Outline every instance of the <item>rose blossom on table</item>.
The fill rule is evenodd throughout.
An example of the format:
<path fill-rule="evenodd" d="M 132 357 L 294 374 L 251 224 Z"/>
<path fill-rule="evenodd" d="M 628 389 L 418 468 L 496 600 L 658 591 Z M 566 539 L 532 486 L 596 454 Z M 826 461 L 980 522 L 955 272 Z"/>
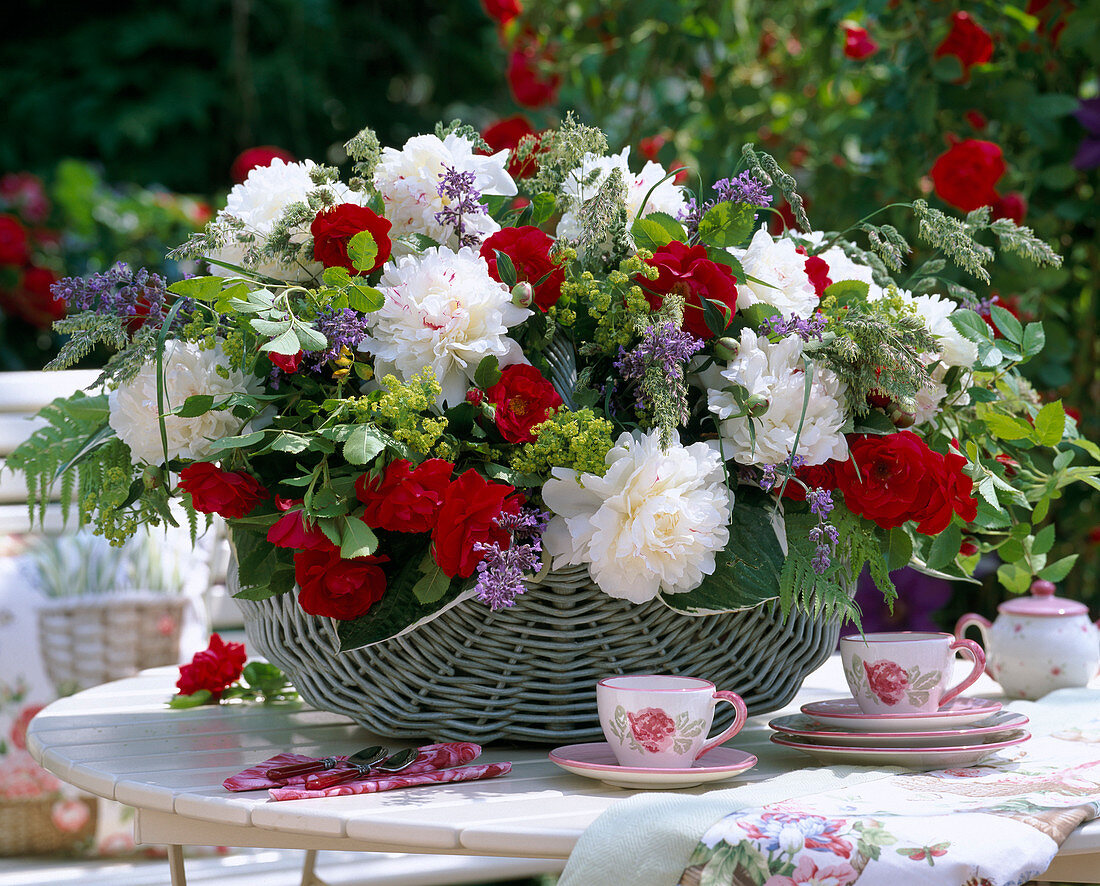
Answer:
<path fill-rule="evenodd" d="M 192 695 L 202 690 L 208 691 L 215 701 L 231 685 L 240 679 L 247 658 L 244 643 L 225 642 L 218 633 L 212 633 L 207 649 L 197 652 L 191 662 L 180 667 L 180 674 L 176 686 L 182 695 Z"/>

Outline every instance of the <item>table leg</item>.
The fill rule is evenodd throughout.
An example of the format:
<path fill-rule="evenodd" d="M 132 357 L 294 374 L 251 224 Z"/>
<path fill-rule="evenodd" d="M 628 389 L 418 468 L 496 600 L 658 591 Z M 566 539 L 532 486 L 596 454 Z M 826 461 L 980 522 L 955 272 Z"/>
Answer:
<path fill-rule="evenodd" d="M 325 882 L 317 876 L 315 869 L 317 854 L 317 850 L 306 850 L 303 866 L 300 886 L 326 886 Z"/>
<path fill-rule="evenodd" d="M 186 877 L 184 863 L 183 849 L 181 845 L 168 845 L 168 860 L 170 872 L 170 877 L 172 886 L 186 886 Z"/>

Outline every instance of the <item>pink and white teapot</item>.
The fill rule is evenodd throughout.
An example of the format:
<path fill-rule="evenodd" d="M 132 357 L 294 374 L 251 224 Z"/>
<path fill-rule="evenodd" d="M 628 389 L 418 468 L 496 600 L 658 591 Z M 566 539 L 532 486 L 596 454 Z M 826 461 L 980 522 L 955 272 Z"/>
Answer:
<path fill-rule="evenodd" d="M 1007 695 L 1018 698 L 1036 699 L 1056 689 L 1085 686 L 1097 673 L 1100 662 L 1100 628 L 1089 619 L 1087 607 L 1079 602 L 1054 596 L 1055 586 L 1052 582 L 1039 580 L 1032 583 L 1030 596 L 1006 601 L 998 606 L 998 618 L 992 623 L 981 615 L 970 613 L 963 615 L 956 624 L 955 636 L 961 639 L 969 626 L 976 625 L 981 633 L 987 659 L 986 673 L 1000 684 Z"/>

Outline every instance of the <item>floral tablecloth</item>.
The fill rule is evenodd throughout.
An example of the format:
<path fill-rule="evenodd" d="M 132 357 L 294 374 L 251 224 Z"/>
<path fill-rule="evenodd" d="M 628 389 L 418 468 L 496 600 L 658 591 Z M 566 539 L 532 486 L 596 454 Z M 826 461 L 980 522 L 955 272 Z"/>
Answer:
<path fill-rule="evenodd" d="M 1033 740 L 1003 752 L 985 765 L 921 772 L 898 770 L 834 770 L 834 785 L 822 780 L 823 770 L 805 770 L 774 781 L 775 797 L 767 798 L 768 784 L 753 785 L 698 797 L 632 798 L 635 808 L 617 811 L 587 831 L 563 874 L 560 886 L 599 882 L 600 868 L 635 871 L 635 886 L 727 886 L 849 886 L 910 886 L 1016 886 L 1044 873 L 1066 837 L 1081 823 L 1100 815 L 1100 690 L 1061 690 L 1038 702 L 1015 702 L 1010 707 L 1031 717 Z M 677 861 L 663 845 L 664 859 L 640 857 L 632 834 L 628 858 L 614 849 L 614 835 L 640 827 L 650 830 L 646 840 L 661 846 L 660 830 L 692 815 L 693 804 L 712 811 L 722 802 L 730 809 L 704 828 L 689 859 Z M 804 775 L 805 790 L 798 792 L 798 776 Z"/>

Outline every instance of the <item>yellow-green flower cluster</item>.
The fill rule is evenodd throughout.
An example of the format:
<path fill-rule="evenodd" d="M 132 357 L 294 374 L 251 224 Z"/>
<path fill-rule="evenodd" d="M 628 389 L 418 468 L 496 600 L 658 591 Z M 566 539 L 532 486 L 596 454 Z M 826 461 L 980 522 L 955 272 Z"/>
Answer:
<path fill-rule="evenodd" d="M 421 372 L 414 375 L 407 384 L 400 382 L 392 373 L 381 378 L 382 392 L 357 401 L 358 410 L 365 420 L 371 420 L 390 431 L 396 439 L 404 443 L 421 455 L 427 455 L 438 444 L 449 423 L 445 417 L 426 414 L 435 407 L 436 397 L 441 393 L 441 386 L 430 368 L 426 367 Z"/>
<path fill-rule="evenodd" d="M 560 410 L 547 420 L 531 428 L 537 440 L 523 445 L 512 458 L 511 467 L 518 472 L 548 477 L 552 467 L 564 467 L 601 476 L 606 472 L 605 457 L 613 445 L 611 434 L 613 427 L 610 421 L 586 408 L 578 411 Z"/>
<path fill-rule="evenodd" d="M 633 340 L 641 318 L 647 317 L 651 310 L 641 286 L 634 282 L 635 278 L 655 279 L 659 271 L 644 260 L 653 255 L 646 250 L 640 250 L 635 254 L 624 259 L 617 270 L 612 271 L 602 280 L 587 271 L 575 279 L 562 282 L 562 297 L 579 308 L 583 307 L 596 322 L 593 341 L 596 351 L 612 355 L 617 354 L 620 347 L 629 347 Z"/>

